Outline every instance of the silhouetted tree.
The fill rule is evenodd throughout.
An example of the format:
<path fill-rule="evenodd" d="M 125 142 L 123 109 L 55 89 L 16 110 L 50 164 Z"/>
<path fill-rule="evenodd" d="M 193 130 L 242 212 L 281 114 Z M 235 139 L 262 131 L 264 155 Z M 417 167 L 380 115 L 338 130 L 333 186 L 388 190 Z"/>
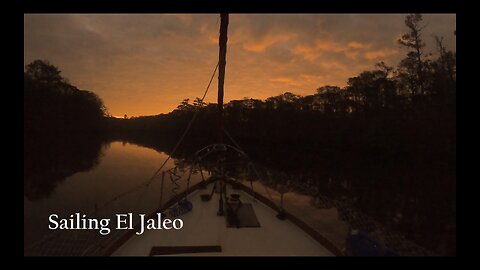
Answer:
<path fill-rule="evenodd" d="M 381 90 L 383 93 L 383 107 L 387 109 L 391 109 L 398 108 L 399 104 L 398 94 L 397 89 L 397 82 L 392 78 L 394 67 L 388 66 L 382 61 L 375 65 L 384 75 L 380 82 Z"/>
<path fill-rule="evenodd" d="M 390 99 L 393 91 L 391 82 L 387 78 L 387 72 L 380 70 L 376 70 L 374 71 L 366 71 L 362 72 L 359 76 L 348 79 L 348 91 L 351 92 L 354 97 L 355 95 L 355 101 L 363 107 L 363 111 L 371 112 L 373 111 L 377 111 L 382 108 L 385 103 L 387 92 Z"/>
<path fill-rule="evenodd" d="M 267 98 L 266 102 L 270 104 L 269 106 L 276 109 L 283 110 L 290 110 L 295 108 L 297 104 L 296 103 L 300 98 L 301 97 L 290 92 L 286 92 L 277 96 Z"/>
<path fill-rule="evenodd" d="M 61 82 L 64 79 L 60 75 L 61 71 L 55 66 L 51 65 L 48 61 L 36 60 L 26 66 L 26 75 L 30 77 L 33 80 L 40 83 L 53 84 Z"/>
<path fill-rule="evenodd" d="M 323 112 L 327 114 L 332 114 L 336 112 L 340 111 L 341 103 L 343 102 L 342 89 L 337 86 L 332 86 L 326 85 L 328 86 L 323 86 L 317 89 L 316 91 L 318 96 L 320 97 L 321 103 L 323 107 Z"/>
<path fill-rule="evenodd" d="M 418 14 L 407 15 L 405 19 L 405 24 L 408 28 L 409 32 L 405 34 L 397 41 L 408 49 L 407 57 L 400 63 L 400 75 L 407 81 L 412 98 L 414 98 L 418 94 L 423 95 L 425 88 L 424 75 L 425 69 L 424 58 L 423 60 L 424 55 L 423 48 L 426 46 L 421 37 L 421 33 L 425 26 L 421 25 L 422 19 L 422 15 Z"/>
<path fill-rule="evenodd" d="M 432 62 L 432 75 L 431 92 L 434 99 L 443 104 L 441 105 L 454 104 L 455 102 L 456 80 L 456 55 L 452 51 L 448 51 L 444 46 L 442 37 L 435 36 L 435 39 L 439 56 L 436 60 Z"/>
<path fill-rule="evenodd" d="M 206 106 L 206 104 L 202 99 L 197 97 L 193 102 L 193 105 L 196 110 L 198 110 Z"/>
<path fill-rule="evenodd" d="M 410 31 L 398 41 L 410 51 L 396 68 L 381 62 L 375 65 L 376 70 L 365 71 L 348 79 L 346 88 L 328 85 L 319 88 L 311 95 L 301 96 L 288 92 L 262 100 L 246 98 L 225 103 L 225 127 L 255 162 L 264 168 L 261 172 L 273 187 L 281 182 L 299 192 L 324 194 L 349 203 L 354 207 L 366 212 L 393 230 L 401 231 L 408 238 L 441 254 L 455 254 L 455 244 L 456 122 L 455 108 L 456 78 L 456 55 L 443 46 L 441 38 L 437 38 L 438 58 L 430 60 L 423 50 L 421 15 L 409 15 L 404 22 Z M 178 158 L 185 157 L 216 138 L 214 132 L 216 113 L 216 104 L 200 105 L 198 97 L 192 107 L 186 98 L 172 113 L 132 119 L 117 124 L 112 133 L 121 134 L 122 138 L 163 151 L 170 151 L 190 120 L 194 109 L 198 110 L 198 118 L 192 126 L 191 136 L 185 137 L 185 147 L 175 153 Z M 403 218 L 398 221 L 397 213 L 402 213 Z"/>
<path fill-rule="evenodd" d="M 37 200 L 50 195 L 56 185 L 67 177 L 79 171 L 89 170 L 98 164 L 98 159 L 101 153 L 101 147 L 105 137 L 106 125 L 104 117 L 108 114 L 103 102 L 95 93 L 79 89 L 60 76 L 60 70 L 46 61 L 36 60 L 26 66 L 24 75 L 24 195 L 30 200 Z"/>
<path fill-rule="evenodd" d="M 188 98 L 184 99 L 177 107 L 177 110 L 182 111 L 189 111 L 191 110 L 193 106 L 190 104 L 189 103 L 189 99 Z"/>
<path fill-rule="evenodd" d="M 68 83 L 60 75 L 60 70 L 46 61 L 36 60 L 27 65 L 24 74 L 24 117 L 25 129 L 37 135 L 48 132 L 58 135 L 70 132 L 98 132 L 104 128 L 104 118 L 107 114 L 107 110 L 102 101 L 95 93 L 85 90 L 80 90 L 76 87 Z"/>

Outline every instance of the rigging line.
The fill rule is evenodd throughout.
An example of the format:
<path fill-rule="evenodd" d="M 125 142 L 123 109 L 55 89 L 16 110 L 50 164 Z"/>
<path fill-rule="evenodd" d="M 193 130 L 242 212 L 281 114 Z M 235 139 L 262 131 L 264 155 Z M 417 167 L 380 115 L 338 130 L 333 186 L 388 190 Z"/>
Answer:
<path fill-rule="evenodd" d="M 171 157 L 175 152 L 185 137 L 192 125 L 200 110 L 197 110 L 187 126 L 182 136 L 177 143 L 167 158 L 163 163 L 152 176 L 146 181 L 114 197 L 110 200 L 103 204 L 100 208 L 104 208 L 105 207 L 112 202 L 137 190 L 143 187 L 148 187 L 158 174 L 163 168 L 171 158 Z M 210 80 L 202 97 L 201 102 L 205 99 L 214 77 L 218 68 L 219 64 L 217 61 L 217 64 L 210 79 Z"/>
<path fill-rule="evenodd" d="M 243 149 L 234 139 L 230 134 L 224 127 L 223 129 L 224 131 L 227 136 L 237 148 L 238 148 L 246 155 L 249 160 L 251 160 L 250 158 Z M 272 202 L 275 203 L 275 202 L 272 195 L 270 193 L 267 186 L 263 184 L 260 185 L 263 186 L 267 195 Z M 261 177 L 256 167 L 252 161 L 250 161 L 250 165 L 253 170 L 259 179 L 261 179 Z M 253 192 L 253 185 L 251 182 L 252 190 Z"/>
<path fill-rule="evenodd" d="M 97 210 L 103 209 L 113 202 L 142 188 L 148 188 L 151 183 L 171 158 L 171 157 L 175 152 L 178 148 L 188 132 L 197 116 L 200 110 L 197 110 L 187 126 L 187 127 L 179 140 L 167 158 L 159 168 L 152 176 L 149 180 L 142 183 L 126 191 L 115 196 L 111 199 L 102 204 Z M 206 96 L 219 66 L 219 62 L 218 61 L 216 65 L 209 82 L 202 97 L 201 101 L 202 103 Z"/>
<path fill-rule="evenodd" d="M 158 206 L 159 210 L 162 206 L 163 204 L 163 195 L 164 185 L 165 175 L 165 171 L 162 171 L 162 178 L 160 190 L 160 198 L 159 207 Z"/>
<path fill-rule="evenodd" d="M 110 200 L 105 203 L 100 207 L 96 210 L 98 210 L 105 207 L 114 201 L 121 197 L 125 196 L 138 189 L 144 186 L 148 188 L 150 184 L 166 164 L 171 158 L 171 155 L 173 155 L 185 137 L 192 125 L 194 121 L 198 114 L 199 110 L 197 110 L 188 125 L 186 129 L 172 151 L 167 158 L 160 167 L 149 180 L 135 187 L 128 191 L 122 193 L 114 197 Z M 201 102 L 203 102 L 206 96 L 219 66 L 219 62 L 218 61 L 216 65 L 212 75 L 205 91 L 202 97 Z M 31 248 L 41 243 L 45 242 L 55 235 L 53 232 L 28 247 Z"/>
<path fill-rule="evenodd" d="M 268 186 L 262 183 L 261 185 L 263 186 L 265 191 L 269 197 L 272 202 L 275 203 L 275 200 L 274 202 L 273 198 L 268 189 Z M 252 166 L 256 172 L 256 170 L 255 167 L 252 164 Z M 279 209 L 281 209 L 280 203 L 279 205 Z M 270 179 L 269 179 L 271 183 L 271 178 L 272 177 L 269 177 Z M 258 176 L 258 173 L 257 174 Z"/>
<path fill-rule="evenodd" d="M 186 136 L 198 114 L 200 110 L 196 110 L 198 111 L 195 111 L 194 115 L 188 125 L 181 137 L 167 158 L 164 162 L 159 168 L 152 176 L 147 183 L 148 186 L 152 180 L 155 178 L 171 157 L 176 151 L 180 145 L 183 141 L 183 140 Z M 217 61 L 217 64 L 212 75 L 207 87 L 202 97 L 201 101 L 203 104 L 203 101 L 207 94 L 212 82 L 218 68 L 219 64 Z"/>
<path fill-rule="evenodd" d="M 250 159 L 246 153 L 238 143 L 237 143 L 226 129 L 224 126 L 223 130 L 227 136 L 237 148 L 241 150 L 247 157 L 248 158 Z"/>

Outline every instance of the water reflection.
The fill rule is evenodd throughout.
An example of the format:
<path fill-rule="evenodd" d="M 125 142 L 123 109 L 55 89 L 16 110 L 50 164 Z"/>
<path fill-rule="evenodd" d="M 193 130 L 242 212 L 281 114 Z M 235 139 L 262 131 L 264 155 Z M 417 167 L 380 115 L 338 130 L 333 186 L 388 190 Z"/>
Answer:
<path fill-rule="evenodd" d="M 43 155 L 39 153 L 34 156 L 29 156 L 29 165 L 25 164 L 24 235 L 24 245 L 26 249 L 50 236 L 52 232 L 48 230 L 48 217 L 52 212 L 64 217 L 77 212 L 89 215 L 98 207 L 96 215 L 107 218 L 116 213 L 130 212 L 135 213 L 149 213 L 160 206 L 160 182 L 157 177 L 150 186 L 137 189 L 121 197 L 117 196 L 135 188 L 150 178 L 152 174 L 165 159 L 166 154 L 151 149 L 121 142 L 102 143 L 98 141 L 92 141 L 89 145 L 83 144 L 78 147 L 59 149 L 51 148 L 42 153 L 56 153 L 48 162 L 42 161 Z M 55 237 L 60 238 L 48 241 L 48 245 L 68 239 L 75 239 L 79 235 L 73 235 L 76 231 L 56 232 Z M 165 183 L 163 198 L 164 202 L 174 195 L 170 183 Z M 104 240 L 108 237 L 99 237 L 95 231 L 92 235 L 97 238 L 90 239 L 91 235 L 86 235 L 92 243 Z M 74 249 L 62 251 L 67 253 L 52 253 L 59 255 L 78 255 L 82 253 L 71 253 Z M 28 254 L 48 254 L 48 248 L 44 248 Z M 167 168 L 173 167 L 175 160 L 167 162 Z M 79 237 L 78 241 L 71 240 L 72 245 L 85 240 Z M 192 184 L 199 178 L 195 175 L 192 180 Z M 77 150 L 82 151 L 80 155 L 75 154 Z M 39 162 L 43 166 L 37 166 L 35 162 Z M 185 188 L 183 182 L 180 188 Z M 73 166 L 74 161 L 79 164 Z M 69 152 L 70 148 L 76 151 Z"/>
<path fill-rule="evenodd" d="M 63 136 L 65 137 L 45 138 L 38 140 L 25 140 L 24 157 L 24 196 L 31 201 L 37 201 L 50 196 L 57 186 L 67 178 L 78 172 L 91 170 L 97 166 L 104 149 L 104 143 L 101 138 L 93 136 L 77 136 Z"/>
<path fill-rule="evenodd" d="M 436 170 L 422 170 L 418 167 L 413 170 L 399 165 L 395 167 L 370 166 L 366 169 L 362 169 L 338 171 L 335 176 L 322 173 L 284 171 L 261 168 L 263 182 L 273 189 L 281 191 L 286 189 L 294 194 L 311 197 L 310 204 L 318 209 L 333 209 L 337 212 L 339 220 L 346 222 L 352 230 L 359 230 L 371 236 L 387 247 L 392 247 L 401 255 L 412 255 L 455 254 L 456 245 L 455 226 L 455 178 L 451 171 L 440 168 Z M 295 213 L 302 215 L 306 211 L 304 206 L 303 210 L 297 209 Z M 285 196 L 288 203 L 288 198 L 293 196 Z"/>
<path fill-rule="evenodd" d="M 442 196 L 448 188 L 455 189 L 454 177 L 447 171 L 423 171 L 417 168 L 371 166 L 360 170 L 362 163 L 357 160 L 357 167 L 350 164 L 337 165 L 335 170 L 328 171 L 328 165 L 320 164 L 317 171 L 298 171 L 273 169 L 256 164 L 254 170 L 246 163 L 241 167 L 232 162 L 225 165 L 230 177 L 254 181 L 254 189 L 279 204 L 281 192 L 285 198 L 285 209 L 302 219 L 341 248 L 350 230 L 357 229 L 367 233 L 386 246 L 404 255 L 432 254 L 427 249 L 439 254 L 451 254 L 455 252 L 455 204 L 455 191 L 451 198 Z M 53 212 L 65 215 L 77 212 L 91 212 L 96 205 L 103 205 L 119 194 L 136 187 L 149 178 L 167 156 L 162 151 L 125 142 L 106 143 L 99 139 L 73 140 L 66 140 L 30 146 L 25 148 L 25 238 L 25 246 L 48 234 L 46 217 Z M 149 213 L 160 205 L 160 181 L 156 181 L 146 189 L 141 189 L 109 204 L 100 215 L 107 216 L 118 212 Z M 179 165 L 183 168 L 188 165 L 189 160 L 171 160 L 165 169 Z M 163 202 L 173 195 L 172 186 L 166 183 Z M 205 163 L 202 168 L 213 171 L 213 164 Z M 195 175 L 192 182 L 199 181 L 202 177 Z M 180 189 L 186 188 L 182 180 Z"/>

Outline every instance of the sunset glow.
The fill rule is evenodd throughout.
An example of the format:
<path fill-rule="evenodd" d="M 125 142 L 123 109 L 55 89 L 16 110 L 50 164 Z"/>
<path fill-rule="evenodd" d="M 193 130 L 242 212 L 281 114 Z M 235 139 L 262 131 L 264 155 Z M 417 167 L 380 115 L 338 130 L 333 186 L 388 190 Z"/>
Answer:
<path fill-rule="evenodd" d="M 24 65 L 36 59 L 48 60 L 62 71 L 62 75 L 79 88 L 94 92 L 102 98 L 111 115 L 124 116 L 154 115 L 171 111 L 185 98 L 194 99 L 202 95 L 218 60 L 218 40 L 219 14 L 197 15 L 144 15 L 36 15 L 24 15 Z M 358 14 L 352 15 L 251 15 L 231 14 L 229 27 L 225 87 L 225 101 L 247 97 L 262 99 L 289 91 L 301 95 L 313 94 L 318 87 L 325 85 L 345 86 L 348 78 L 358 75 L 362 71 L 375 69 L 374 64 L 381 61 L 393 66 L 405 57 L 406 51 L 398 45 L 397 38 L 406 31 L 404 23 L 405 14 L 387 15 Z M 446 48 L 456 51 L 455 39 L 456 15 L 438 15 L 428 14 L 423 16 L 426 26 L 423 36 L 429 52 L 435 53 L 434 34 L 444 37 Z M 206 102 L 216 102 L 216 78 L 206 98 Z"/>

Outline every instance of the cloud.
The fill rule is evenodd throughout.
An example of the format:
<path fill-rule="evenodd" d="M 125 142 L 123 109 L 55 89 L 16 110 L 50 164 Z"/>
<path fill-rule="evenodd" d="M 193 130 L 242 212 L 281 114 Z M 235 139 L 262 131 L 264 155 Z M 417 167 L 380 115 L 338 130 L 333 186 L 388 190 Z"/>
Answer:
<path fill-rule="evenodd" d="M 370 51 L 365 52 L 364 57 L 368 60 L 375 60 L 379 59 L 380 60 L 385 59 L 391 56 L 395 55 L 399 53 L 398 50 L 394 49 L 390 49 L 386 48 L 387 49 L 382 49 Z"/>
<path fill-rule="evenodd" d="M 326 69 L 330 70 L 331 71 L 335 69 L 338 70 L 346 70 L 347 68 L 347 66 L 343 64 L 339 61 L 324 61 L 326 62 L 321 62 L 320 65 Z"/>
<path fill-rule="evenodd" d="M 323 80 L 324 80 L 325 76 L 321 75 L 302 74 L 301 74 L 300 75 L 301 80 L 308 84 L 314 84 L 321 85 Z"/>
<path fill-rule="evenodd" d="M 272 78 L 268 80 L 271 82 L 285 84 L 292 86 L 300 86 L 303 84 L 292 78 L 284 77 L 275 77 L 277 78 Z"/>
<path fill-rule="evenodd" d="M 304 58 L 310 61 L 314 61 L 315 60 L 324 53 L 337 53 L 344 52 L 347 48 L 346 46 L 335 41 L 331 40 L 316 40 L 313 45 L 307 45 L 301 44 L 296 46 L 293 50 L 294 53 L 302 55 Z"/>
<path fill-rule="evenodd" d="M 357 60 L 359 56 L 360 53 L 357 51 L 345 51 L 344 53 L 347 58 L 353 60 Z"/>
<path fill-rule="evenodd" d="M 312 74 L 297 74 L 296 76 L 290 77 L 278 77 L 269 79 L 269 81 L 275 83 L 286 84 L 290 86 L 297 87 L 314 84 L 315 85 L 322 85 L 322 81 L 326 78 L 322 75 Z"/>
<path fill-rule="evenodd" d="M 184 98 L 192 99 L 202 94 L 218 59 L 219 16 L 215 14 L 138 14 L 104 15 L 100 14 L 52 15 L 29 14 L 24 16 L 24 65 L 36 59 L 47 59 L 62 70 L 62 74 L 81 89 L 87 89 L 98 93 L 113 115 L 145 115 L 171 111 Z M 396 43 L 396 37 L 406 31 L 403 14 L 300 14 L 254 15 L 231 14 L 229 23 L 227 61 L 225 88 L 225 101 L 249 96 L 253 98 L 264 98 L 288 91 L 304 95 L 314 93 L 317 88 L 326 84 L 344 86 L 348 78 L 373 67 L 381 59 L 390 65 L 396 65 L 408 52 Z M 427 44 L 426 51 L 435 51 L 433 33 L 444 37 L 447 48 L 455 49 L 455 15 L 448 14 L 440 15 L 429 14 L 424 16 L 427 27 L 422 37 Z M 216 102 L 215 95 L 216 80 L 214 80 L 206 102 Z"/>
<path fill-rule="evenodd" d="M 304 57 L 304 59 L 308 60 L 309 61 L 313 61 L 320 55 L 320 51 L 318 51 L 314 48 L 309 46 L 301 45 L 297 45 L 293 50 L 294 54 L 300 55 Z"/>
<path fill-rule="evenodd" d="M 351 41 L 343 43 L 330 39 L 324 40 L 316 40 L 314 44 L 309 46 L 301 44 L 296 46 L 292 51 L 296 54 L 302 55 L 306 60 L 310 61 L 314 61 L 323 54 L 328 53 L 334 53 L 341 54 L 347 58 L 351 60 L 357 60 L 360 53 L 361 52 L 373 46 L 368 43 L 364 43 L 356 41 Z"/>
<path fill-rule="evenodd" d="M 245 50 L 253 52 L 263 52 L 269 47 L 277 43 L 287 41 L 291 39 L 296 35 L 292 34 L 280 34 L 278 35 L 267 35 L 257 40 L 248 41 L 244 42 L 243 47 Z"/>
<path fill-rule="evenodd" d="M 371 44 L 363 43 L 355 41 L 352 41 L 347 44 L 347 45 L 349 48 L 356 49 L 363 49 L 371 47 Z"/>

